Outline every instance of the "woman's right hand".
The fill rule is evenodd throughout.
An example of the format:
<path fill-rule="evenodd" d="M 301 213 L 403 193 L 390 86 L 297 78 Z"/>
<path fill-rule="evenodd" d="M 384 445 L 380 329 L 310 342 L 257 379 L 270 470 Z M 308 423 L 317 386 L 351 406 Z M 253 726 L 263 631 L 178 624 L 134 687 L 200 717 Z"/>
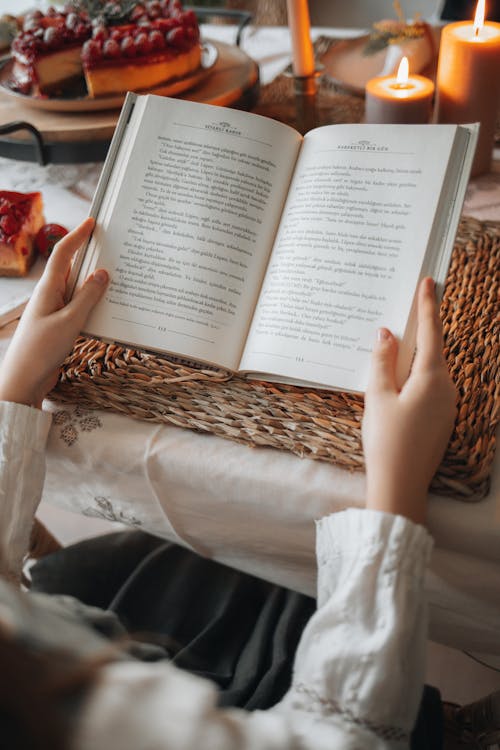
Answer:
<path fill-rule="evenodd" d="M 40 408 L 44 398 L 57 382 L 58 370 L 64 359 L 71 349 L 89 314 L 105 292 L 109 278 L 106 270 L 98 269 L 87 279 L 68 304 L 65 303 L 66 287 L 72 259 L 81 245 L 88 239 L 94 226 L 94 220 L 89 218 L 56 244 L 44 271 L 24 312 L 0 367 L 0 400 L 20 403 Z"/>
<path fill-rule="evenodd" d="M 431 480 L 443 457 L 453 428 L 456 412 L 456 391 L 449 374 L 443 352 L 442 330 L 435 295 L 433 279 L 427 278 L 421 282 L 418 293 L 417 351 L 410 375 L 400 391 L 396 385 L 396 361 L 398 346 L 395 337 L 385 328 L 380 329 L 372 357 L 370 379 L 365 399 L 365 412 L 363 422 L 363 438 L 367 483 L 366 507 L 405 516 L 418 523 L 425 523 L 428 490 Z"/>

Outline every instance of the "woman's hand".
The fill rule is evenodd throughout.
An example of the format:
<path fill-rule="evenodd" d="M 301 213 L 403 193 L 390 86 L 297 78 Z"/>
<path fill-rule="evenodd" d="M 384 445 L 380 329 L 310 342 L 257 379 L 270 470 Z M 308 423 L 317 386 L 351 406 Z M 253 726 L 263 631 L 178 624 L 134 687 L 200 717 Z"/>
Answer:
<path fill-rule="evenodd" d="M 410 375 L 400 392 L 396 386 L 397 341 L 387 329 L 380 329 L 377 343 L 373 351 L 370 381 L 366 394 L 363 424 L 363 440 L 367 480 L 367 507 L 402 515 L 420 523 L 425 523 L 427 494 L 430 482 L 442 459 L 452 431 L 456 412 L 456 391 L 448 372 L 443 352 L 442 332 L 435 295 L 434 281 L 427 277 L 421 282 L 418 295 L 417 351 Z"/>
<path fill-rule="evenodd" d="M 89 313 L 102 296 L 108 281 L 108 273 L 103 270 L 96 270 L 85 282 L 69 303 L 65 304 L 66 285 L 72 259 L 77 250 L 88 238 L 94 226 L 94 220 L 89 218 L 57 243 L 48 261 L 44 272 L 23 314 L 0 368 L 0 400 L 9 401 L 40 407 L 45 396 L 56 384 L 60 365 L 71 350 L 75 339 L 83 327 Z"/>

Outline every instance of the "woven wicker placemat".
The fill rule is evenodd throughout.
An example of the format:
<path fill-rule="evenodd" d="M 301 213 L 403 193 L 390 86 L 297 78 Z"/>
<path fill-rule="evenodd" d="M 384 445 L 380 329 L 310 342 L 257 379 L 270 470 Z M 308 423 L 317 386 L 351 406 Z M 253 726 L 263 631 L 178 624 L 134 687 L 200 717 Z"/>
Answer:
<path fill-rule="evenodd" d="M 156 355 L 103 343 L 94 339 L 80 338 L 64 364 L 59 382 L 52 395 L 59 401 L 79 402 L 82 406 L 109 410 L 145 420 L 170 424 L 209 433 L 252 446 L 268 446 L 289 451 L 299 456 L 328 461 L 350 470 L 362 470 L 361 422 L 363 411 L 363 398 L 354 395 L 252 381 L 215 370 L 198 370 Z M 499 345 L 498 314 L 500 256 L 500 223 L 463 218 L 460 225 L 441 308 L 448 364 L 459 391 L 458 416 L 448 450 L 433 482 L 433 491 L 471 501 L 478 500 L 486 494 L 494 452 L 500 390 L 498 374 Z"/>

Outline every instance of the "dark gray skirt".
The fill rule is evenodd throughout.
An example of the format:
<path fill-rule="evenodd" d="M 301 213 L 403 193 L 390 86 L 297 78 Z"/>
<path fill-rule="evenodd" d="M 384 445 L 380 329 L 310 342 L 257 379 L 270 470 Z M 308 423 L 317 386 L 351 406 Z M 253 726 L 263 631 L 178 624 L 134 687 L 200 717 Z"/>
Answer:
<path fill-rule="evenodd" d="M 32 569 L 32 590 L 73 596 L 86 604 L 114 612 L 133 638 L 163 646 L 166 656 L 179 667 L 212 680 L 219 686 L 219 705 L 241 707 L 250 710 L 267 708 L 279 701 L 289 687 L 295 651 L 303 629 L 315 609 L 315 600 L 203 558 L 181 547 L 139 531 L 126 531 L 99 537 L 67 547 L 40 560 Z"/>

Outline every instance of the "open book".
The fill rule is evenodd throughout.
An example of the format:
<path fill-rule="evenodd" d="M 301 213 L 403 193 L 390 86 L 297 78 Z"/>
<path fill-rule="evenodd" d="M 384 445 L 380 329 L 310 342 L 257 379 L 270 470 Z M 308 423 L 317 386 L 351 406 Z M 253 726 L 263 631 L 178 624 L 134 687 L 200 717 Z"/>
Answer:
<path fill-rule="evenodd" d="M 415 291 L 420 277 L 431 274 L 442 288 L 446 276 L 477 137 L 477 126 L 433 125 L 334 125 L 317 128 L 304 137 L 287 125 L 250 113 L 180 100 L 129 94 L 124 105 L 92 206 L 97 224 L 89 244 L 79 253 L 72 273 L 73 290 L 98 266 L 111 272 L 110 288 L 87 322 L 85 334 L 209 364 L 266 380 L 363 392 L 367 383 L 370 354 L 377 326 L 388 326 L 401 341 L 399 365 L 401 379 L 408 373 L 415 344 Z"/>

